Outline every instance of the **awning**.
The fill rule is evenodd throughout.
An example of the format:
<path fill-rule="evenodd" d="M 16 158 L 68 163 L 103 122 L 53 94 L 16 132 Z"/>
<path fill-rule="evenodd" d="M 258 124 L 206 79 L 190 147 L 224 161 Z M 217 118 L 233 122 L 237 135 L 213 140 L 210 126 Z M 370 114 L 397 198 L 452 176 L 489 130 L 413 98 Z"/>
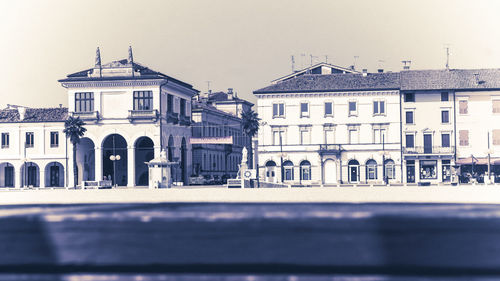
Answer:
<path fill-rule="evenodd" d="M 461 158 L 457 159 L 456 164 L 461 165 L 470 165 L 473 163 L 476 165 L 487 165 L 488 163 L 488 158 L 486 157 L 469 157 L 465 158 Z M 490 164 L 493 165 L 500 165 L 500 158 L 491 158 L 490 160 Z"/>

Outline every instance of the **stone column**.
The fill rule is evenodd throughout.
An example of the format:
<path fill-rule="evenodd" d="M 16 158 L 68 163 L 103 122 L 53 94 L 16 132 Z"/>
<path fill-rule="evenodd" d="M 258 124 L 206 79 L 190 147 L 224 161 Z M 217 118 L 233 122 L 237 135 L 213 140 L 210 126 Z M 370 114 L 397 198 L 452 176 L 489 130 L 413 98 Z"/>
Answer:
<path fill-rule="evenodd" d="M 22 177 L 21 166 L 18 166 L 14 165 L 14 186 L 15 188 L 19 188 L 21 187 Z"/>
<path fill-rule="evenodd" d="M 134 187 L 135 185 L 135 152 L 134 147 L 130 147 L 130 145 L 127 149 L 127 157 L 128 161 L 127 166 L 127 187 Z"/>
<path fill-rule="evenodd" d="M 95 180 L 98 181 L 103 180 L 103 176 L 102 163 L 103 163 L 102 158 L 102 151 L 101 147 L 97 147 L 97 145 L 94 150 L 94 158 L 95 156 L 94 163 L 94 168 Z"/>

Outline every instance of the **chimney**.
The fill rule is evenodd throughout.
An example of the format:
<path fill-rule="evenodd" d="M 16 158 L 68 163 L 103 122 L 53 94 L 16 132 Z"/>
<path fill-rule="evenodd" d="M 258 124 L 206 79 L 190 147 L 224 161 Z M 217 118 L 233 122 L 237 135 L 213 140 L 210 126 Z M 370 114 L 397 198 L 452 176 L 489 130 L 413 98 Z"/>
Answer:
<path fill-rule="evenodd" d="M 367 70 L 368 69 L 364 69 L 362 70 L 362 74 L 365 78 L 366 77 L 368 73 Z"/>
<path fill-rule="evenodd" d="M 233 89 L 234 88 L 228 88 L 228 91 L 227 96 L 228 100 L 232 100 L 234 96 Z"/>
<path fill-rule="evenodd" d="M 19 116 L 21 122 L 23 119 L 24 121 L 26 109 L 25 107 L 17 107 L 18 112 L 20 117 Z"/>
<path fill-rule="evenodd" d="M 378 73 L 383 73 L 385 71 L 382 69 L 378 69 Z"/>
<path fill-rule="evenodd" d="M 59 108 L 62 108 L 62 104 L 59 104 Z"/>
<path fill-rule="evenodd" d="M 352 64 L 349 68 L 352 70 L 355 70 L 354 64 L 353 66 Z"/>

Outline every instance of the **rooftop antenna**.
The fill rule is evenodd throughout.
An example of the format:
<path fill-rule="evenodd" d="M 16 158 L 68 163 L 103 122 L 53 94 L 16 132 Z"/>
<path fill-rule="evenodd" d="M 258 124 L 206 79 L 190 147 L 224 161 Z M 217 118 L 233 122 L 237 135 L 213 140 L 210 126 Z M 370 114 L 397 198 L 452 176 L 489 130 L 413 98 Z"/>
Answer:
<path fill-rule="evenodd" d="M 445 44 L 446 54 L 446 70 L 449 70 L 449 58 L 450 54 L 449 50 L 450 48 L 450 44 Z"/>
<path fill-rule="evenodd" d="M 133 59 L 132 48 L 133 47 L 129 46 L 128 51 L 128 62 L 132 67 L 132 75 L 134 78 L 134 70 Z"/>
<path fill-rule="evenodd" d="M 301 69 L 304 69 L 305 67 L 305 55 L 303 52 L 301 55 Z"/>
<path fill-rule="evenodd" d="M 378 71 L 379 73 L 384 71 L 383 68 L 383 66 L 385 62 L 385 60 L 378 60 Z"/>
<path fill-rule="evenodd" d="M 354 56 L 353 69 L 354 71 L 356 69 L 356 65 L 357 59 L 360 57 L 356 55 Z"/>
<path fill-rule="evenodd" d="M 206 81 L 207 85 L 207 91 L 209 94 L 210 90 L 210 85 L 211 81 Z"/>
<path fill-rule="evenodd" d="M 328 55 L 325 55 L 325 63 L 329 64 L 328 63 Z"/>
<path fill-rule="evenodd" d="M 403 64 L 403 70 L 408 70 L 410 69 L 411 61 L 412 60 L 405 60 L 401 61 Z"/>
<path fill-rule="evenodd" d="M 98 46 L 96 50 L 95 67 L 98 68 L 99 68 L 99 72 L 101 79 L 102 77 L 102 68 L 101 59 L 100 50 Z"/>
<path fill-rule="evenodd" d="M 295 63 L 295 59 L 293 54 L 291 57 L 291 63 L 292 73 L 295 72 L 295 65 L 294 67 Z"/>

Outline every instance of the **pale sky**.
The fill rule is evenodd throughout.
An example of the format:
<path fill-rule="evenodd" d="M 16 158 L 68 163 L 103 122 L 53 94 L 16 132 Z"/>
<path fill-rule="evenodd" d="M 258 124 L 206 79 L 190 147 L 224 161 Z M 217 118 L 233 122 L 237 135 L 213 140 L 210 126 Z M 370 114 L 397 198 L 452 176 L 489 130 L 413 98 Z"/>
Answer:
<path fill-rule="evenodd" d="M 0 53 L 1 59 L 0 108 L 8 103 L 36 107 L 67 106 L 66 92 L 57 81 L 68 74 L 93 67 L 96 47 L 100 46 L 103 63 L 126 58 L 128 46 L 133 45 L 134 60 L 146 66 L 191 84 L 200 91 L 207 91 L 207 81 L 211 81 L 210 88 L 215 91 L 234 87 L 240 97 L 256 101 L 251 92 L 267 85 L 272 80 L 291 72 L 291 56 L 295 55 L 296 67 L 310 65 L 310 54 L 317 57 L 314 62 L 324 61 L 327 54 L 330 63 L 346 67 L 353 64 L 354 56 L 360 56 L 356 63 L 358 69 L 366 68 L 373 73 L 380 66 L 389 71 L 401 70 L 401 60 L 412 60 L 412 69 L 427 69 L 444 68 L 446 60 L 445 44 L 451 44 L 450 68 L 500 68 L 500 1 L 403 1 L 399 0 L 389 1 L 293 1 L 240 1 L 230 0 L 128 1 L 120 0 L 50 1 L 0 0 Z"/>

